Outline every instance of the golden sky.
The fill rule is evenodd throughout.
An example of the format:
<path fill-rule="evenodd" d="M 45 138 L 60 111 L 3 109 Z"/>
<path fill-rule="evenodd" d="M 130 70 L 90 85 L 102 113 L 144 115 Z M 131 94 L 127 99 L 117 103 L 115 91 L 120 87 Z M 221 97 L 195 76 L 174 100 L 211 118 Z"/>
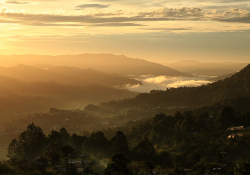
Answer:
<path fill-rule="evenodd" d="M 192 59 L 204 61 L 216 61 L 220 60 L 227 61 L 240 61 L 249 62 L 250 48 L 250 0 L 212 0 L 208 1 L 198 0 L 191 0 L 187 1 L 181 0 L 140 0 L 136 1 L 124 0 L 74 0 L 70 1 L 64 0 L 5 0 L 0 2 L 0 54 L 28 54 L 55 55 L 70 54 L 93 53 L 103 53 L 122 54 L 133 57 L 155 61 L 166 62 L 185 59 Z"/>

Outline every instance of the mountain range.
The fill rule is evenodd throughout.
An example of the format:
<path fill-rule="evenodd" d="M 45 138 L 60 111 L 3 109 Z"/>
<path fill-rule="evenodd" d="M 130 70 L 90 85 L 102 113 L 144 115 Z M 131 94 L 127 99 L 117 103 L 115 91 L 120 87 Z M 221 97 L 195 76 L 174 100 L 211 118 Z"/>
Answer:
<path fill-rule="evenodd" d="M 29 112 L 30 113 L 46 112 L 52 107 L 63 109 L 71 109 L 82 108 L 89 104 L 97 104 L 102 102 L 109 101 L 114 99 L 119 100 L 117 99 L 129 98 L 134 96 L 138 94 L 138 93 L 122 89 L 113 88 L 95 84 L 83 86 L 66 85 L 60 84 L 53 82 L 32 82 L 30 83 L 3 76 L 0 76 L 0 119 L 6 118 L 26 116 Z"/>
<path fill-rule="evenodd" d="M 63 66 L 57 67 L 52 66 L 46 69 L 23 65 L 18 65 L 16 66 L 7 68 L 3 67 L 0 67 L 0 118 L 13 117 L 18 117 L 32 113 L 48 111 L 49 108 L 54 107 L 62 109 L 67 109 L 84 108 L 85 105 L 92 104 L 96 104 L 107 101 L 133 97 L 139 93 L 113 87 L 115 86 L 120 87 L 130 84 L 133 85 L 141 84 L 140 81 L 116 74 L 104 73 L 91 69 L 83 69 Z"/>
<path fill-rule="evenodd" d="M 116 74 L 109 73 L 105 73 L 91 69 L 83 69 L 71 67 L 63 66 L 58 67 L 40 68 L 21 64 L 16 66 L 7 68 L 0 67 L 0 75 L 6 76 L 28 82 L 48 82 L 52 81 L 61 84 L 66 84 L 83 86 L 93 84 L 97 84 L 105 86 L 124 86 L 128 84 L 133 85 L 142 84 L 140 81 Z"/>
<path fill-rule="evenodd" d="M 2 65 L 7 66 L 10 62 L 25 59 L 29 65 L 22 64 L 10 67 L 0 67 L 0 101 L 2 105 L 0 109 L 1 118 L 8 116 L 26 115 L 28 113 L 40 112 L 45 111 L 52 107 L 63 109 L 83 108 L 84 106 L 92 103 L 97 104 L 103 102 L 101 106 L 115 109 L 116 108 L 153 107 L 164 106 L 168 107 L 205 105 L 222 101 L 222 100 L 235 98 L 240 96 L 244 97 L 250 95 L 250 67 L 249 65 L 229 78 L 198 87 L 190 87 L 170 88 L 165 91 L 159 90 L 153 90 L 149 93 L 140 93 L 132 92 L 127 90 L 114 88 L 125 86 L 128 84 L 134 85 L 141 84 L 141 82 L 124 76 L 129 73 L 129 65 L 134 64 L 131 68 L 130 74 L 136 74 L 136 70 L 139 75 L 148 74 L 158 74 L 167 73 L 170 69 L 174 75 L 188 75 L 180 73 L 161 65 L 143 60 L 128 58 L 124 56 L 119 56 L 104 54 L 85 54 L 76 56 L 37 56 L 29 55 L 23 59 L 19 56 L 9 56 L 10 60 L 5 59 Z M 106 72 L 95 71 L 90 65 L 95 68 L 99 68 Z M 67 65 L 63 65 L 55 66 L 56 63 Z M 120 71 L 123 75 L 116 74 Z M 100 56 L 104 56 L 101 62 Z M 121 61 L 127 60 L 126 64 Z M 50 58 L 52 61 L 48 65 Z M 108 67 L 114 68 L 109 70 Z M 70 67 L 76 65 L 78 67 Z M 148 68 L 152 65 L 152 69 Z M 106 63 L 101 64 L 102 61 Z M 123 63 L 123 70 L 121 66 Z"/>
<path fill-rule="evenodd" d="M 13 66 L 19 64 L 34 65 L 41 64 L 39 65 L 61 66 L 65 66 L 81 68 L 83 69 L 90 68 L 103 72 L 116 73 L 123 75 L 146 75 L 150 74 L 158 76 L 158 75 L 173 76 L 192 76 L 181 72 L 160 64 L 152 62 L 147 61 L 142 59 L 132 58 L 127 57 L 123 55 L 101 54 L 82 54 L 80 55 L 61 55 L 57 56 L 37 55 L 16 55 L 6 56 L 0 55 L 0 61 L 2 66 L 8 67 Z"/>
<path fill-rule="evenodd" d="M 128 77 L 125 75 L 145 75 L 143 74 L 174 76 L 190 76 L 157 63 L 155 63 L 140 59 L 129 58 L 123 55 L 99 54 L 84 54 L 80 55 L 67 55 L 57 56 L 35 55 L 16 55 L 6 56 L 0 55 L 0 60 L 1 64 L 0 71 L 0 101 L 2 105 L 0 108 L 0 118 L 15 117 L 25 115 L 32 113 L 47 111 L 50 107 L 56 107 L 62 109 L 67 109 L 82 108 L 88 104 L 96 104 L 108 101 L 134 97 L 138 93 L 118 88 L 128 85 L 143 85 L 140 81 Z"/>

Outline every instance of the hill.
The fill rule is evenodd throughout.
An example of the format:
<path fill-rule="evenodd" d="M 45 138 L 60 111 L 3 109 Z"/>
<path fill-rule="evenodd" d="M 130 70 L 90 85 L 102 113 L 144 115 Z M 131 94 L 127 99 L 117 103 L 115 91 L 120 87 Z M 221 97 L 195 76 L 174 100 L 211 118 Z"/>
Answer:
<path fill-rule="evenodd" d="M 5 89 L 5 91 L 15 91 L 17 87 L 21 88 L 22 87 L 28 84 L 26 83 L 28 82 L 26 82 L 16 79 L 5 76 L 0 75 L 0 87 L 3 89 Z"/>
<path fill-rule="evenodd" d="M 60 67 L 52 67 L 44 69 L 21 64 L 13 67 L 6 68 L 0 67 L 0 75 L 11 77 L 17 79 L 28 82 L 35 82 L 39 81 L 46 82 L 52 81 L 61 84 L 67 84 L 81 86 L 89 85 L 93 84 L 97 84 L 105 86 L 123 86 L 129 84 L 134 85 L 141 84 L 141 82 L 127 77 L 123 76 L 117 74 L 105 73 L 91 69 L 82 69 L 71 67 L 62 66 Z"/>
<path fill-rule="evenodd" d="M 114 101 L 107 103 L 102 104 L 102 106 L 107 107 L 114 108 L 118 108 L 123 109 L 121 108 L 142 107 L 156 107 L 165 106 L 169 107 L 184 106 L 194 106 L 205 105 L 222 101 L 226 99 L 231 99 L 236 98 L 240 96 L 245 97 L 250 95 L 250 64 L 243 69 L 239 72 L 230 77 L 210 84 L 197 87 L 190 87 L 170 88 L 165 91 L 157 90 L 153 90 L 149 93 L 142 93 L 138 95 L 132 99 L 118 101 Z"/>
<path fill-rule="evenodd" d="M 99 84 L 109 86 L 123 86 L 128 84 L 133 85 L 142 84 L 141 82 L 134 79 L 128 78 L 128 77 L 113 73 L 104 73 L 90 68 L 82 69 L 72 67 L 61 66 L 57 67 L 54 67 L 48 68 L 48 71 L 59 74 L 67 76 L 71 78 L 76 78 L 79 80 L 74 83 L 77 84 L 80 82 L 87 82 L 90 84 Z"/>
<path fill-rule="evenodd" d="M 157 63 L 151 62 L 141 59 L 129 58 L 123 55 L 101 54 L 82 54 L 80 55 L 61 55 L 57 56 L 37 55 L 22 55 L 0 56 L 0 61 L 2 66 L 12 66 L 18 64 L 25 64 L 29 65 L 42 64 L 56 66 L 64 66 L 66 65 L 70 67 L 85 68 L 91 68 L 99 71 L 112 73 L 116 73 L 124 75 L 143 75 L 150 74 L 155 75 L 178 76 L 191 76 L 180 72 L 166 66 Z"/>
<path fill-rule="evenodd" d="M 29 113 L 34 113 L 47 111 L 50 107 L 56 107 L 62 109 L 69 109 L 84 108 L 85 105 L 92 104 L 97 104 L 101 102 L 108 101 L 115 99 L 117 100 L 120 99 L 133 97 L 139 93 L 126 90 L 103 86 L 94 84 L 85 86 L 64 85 L 53 82 L 33 82 L 29 83 L 18 80 L 4 76 L 0 76 L 0 104 L 1 102 L 0 111 L 0 119 L 6 118 L 26 116 Z"/>

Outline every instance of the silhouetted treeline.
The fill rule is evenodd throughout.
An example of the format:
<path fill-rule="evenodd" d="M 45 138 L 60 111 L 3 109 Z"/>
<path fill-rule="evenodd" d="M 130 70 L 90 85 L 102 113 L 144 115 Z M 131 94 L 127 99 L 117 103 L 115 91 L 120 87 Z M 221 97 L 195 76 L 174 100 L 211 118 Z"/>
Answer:
<path fill-rule="evenodd" d="M 12 140 L 8 148 L 8 153 L 9 161 L 1 163 L 0 172 L 7 173 L 23 173 L 27 174 L 42 173 L 76 173 L 76 167 L 69 163 L 76 160 L 81 160 L 84 174 L 125 174 L 152 173 L 152 171 L 174 173 L 183 173 L 188 170 L 190 174 L 215 173 L 234 173 L 239 174 L 245 172 L 250 172 L 248 167 L 250 159 L 248 160 L 250 149 L 248 146 L 250 143 L 250 135 L 249 131 L 250 123 L 250 112 L 237 112 L 232 107 L 226 106 L 219 111 L 213 114 L 206 112 L 201 113 L 188 111 L 182 113 L 177 111 L 173 116 L 168 116 L 162 113 L 156 115 L 152 118 L 139 121 L 129 126 L 129 124 L 119 128 L 121 130 L 112 129 L 94 132 L 89 136 L 82 136 L 74 134 L 70 135 L 64 127 L 59 130 L 52 130 L 50 134 L 46 136 L 40 127 L 30 124 L 25 131 L 21 133 L 17 139 Z M 104 134 L 113 133 L 109 140 Z M 83 154 L 85 161 L 82 161 Z"/>

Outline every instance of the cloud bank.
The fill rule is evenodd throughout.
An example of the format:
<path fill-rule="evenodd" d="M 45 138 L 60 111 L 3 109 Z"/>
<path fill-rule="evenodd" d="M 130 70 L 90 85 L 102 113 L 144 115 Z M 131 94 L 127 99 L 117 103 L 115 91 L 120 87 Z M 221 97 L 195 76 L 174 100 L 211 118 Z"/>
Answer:
<path fill-rule="evenodd" d="M 139 86 L 141 85 L 127 86 L 126 88 L 133 91 L 144 92 L 149 92 L 154 89 L 157 90 L 165 90 L 168 88 L 172 88 L 182 87 L 184 86 L 191 87 L 199 86 L 210 83 L 212 82 L 204 80 L 207 78 L 197 77 L 175 77 L 159 76 L 152 76 L 148 75 L 146 76 L 141 76 L 138 80 L 142 81 L 143 85 Z"/>
<path fill-rule="evenodd" d="M 236 23 L 250 23 L 250 15 L 249 11 L 241 9 L 234 8 L 230 8 L 223 12 L 218 12 L 215 10 L 204 10 L 200 8 L 183 7 L 181 8 L 168 8 L 164 7 L 160 8 L 146 10 L 133 13 L 129 15 L 121 13 L 121 11 L 117 11 L 110 13 L 105 13 L 101 11 L 96 11 L 96 13 L 81 15 L 54 14 L 35 14 L 20 12 L 16 12 L 10 11 L 6 8 L 0 9 L 0 17 L 4 20 L 2 23 L 5 21 L 11 22 L 15 24 L 37 26 L 37 24 L 42 25 L 60 25 L 64 26 L 68 23 L 73 24 L 84 25 L 82 24 L 89 25 L 99 23 L 99 24 L 112 23 L 130 23 L 130 24 L 138 22 L 145 23 L 145 22 L 168 21 L 216 21 Z M 82 8 L 89 7 L 94 7 L 105 8 L 107 5 L 95 4 L 86 4 L 78 6 Z"/>
<path fill-rule="evenodd" d="M 109 7 L 111 5 L 99 4 L 84 4 L 80 5 L 76 6 L 76 7 L 78 10 L 88 8 L 100 8 L 100 9 Z"/>
<path fill-rule="evenodd" d="M 18 1 L 14 0 L 10 0 L 8 1 L 4 1 L 3 4 L 9 4 L 22 5 L 30 3 L 28 2 Z"/>

